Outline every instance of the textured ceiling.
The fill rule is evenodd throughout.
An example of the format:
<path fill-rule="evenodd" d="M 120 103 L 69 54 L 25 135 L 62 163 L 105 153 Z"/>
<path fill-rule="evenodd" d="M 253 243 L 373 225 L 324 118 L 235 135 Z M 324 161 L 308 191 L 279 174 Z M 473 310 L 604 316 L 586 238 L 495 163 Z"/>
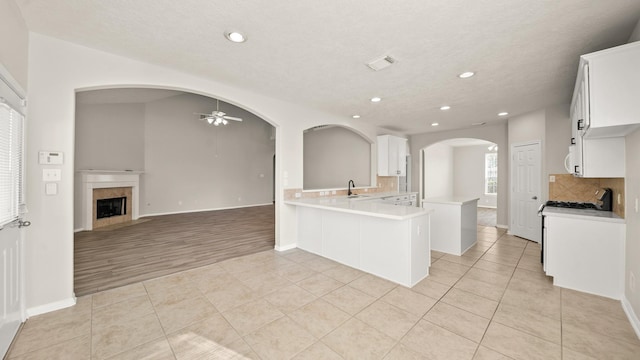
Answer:
<path fill-rule="evenodd" d="M 402 1 L 362 0 L 245 0 L 241 1 L 221 0 L 16 0 L 30 30 L 105 51 L 174 68 L 345 117 L 360 113 L 364 122 L 410 134 L 469 127 L 471 123 L 501 121 L 496 114 L 507 110 L 511 116 L 570 101 L 579 55 L 626 43 L 640 17 L 640 0 L 406 0 Z M 377 73 L 364 64 L 385 54 L 398 59 L 396 64 Z M 232 44 L 223 37 L 224 31 L 238 29 L 249 37 L 244 44 Z M 456 76 L 468 69 L 478 74 L 464 81 Z M 372 104 L 368 99 L 374 96 L 382 96 L 383 102 Z M 438 109 L 445 104 L 453 108 L 445 112 Z M 441 123 L 437 128 L 429 126 L 433 122 Z"/>

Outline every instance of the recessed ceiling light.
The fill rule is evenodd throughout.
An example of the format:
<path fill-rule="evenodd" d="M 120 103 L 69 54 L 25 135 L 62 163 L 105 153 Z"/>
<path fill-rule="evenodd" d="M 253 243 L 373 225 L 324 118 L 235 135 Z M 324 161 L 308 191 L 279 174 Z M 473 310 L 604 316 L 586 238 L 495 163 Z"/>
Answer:
<path fill-rule="evenodd" d="M 464 79 L 465 78 L 469 78 L 475 75 L 475 73 L 470 71 L 466 71 L 468 72 L 464 72 L 458 75 L 459 77 Z"/>
<path fill-rule="evenodd" d="M 447 105 L 443 106 L 442 107 L 441 105 L 440 110 L 446 111 L 444 110 L 449 110 L 451 107 Z"/>
<path fill-rule="evenodd" d="M 498 113 L 498 116 L 506 116 L 510 113 L 506 112 L 502 112 Z"/>
<path fill-rule="evenodd" d="M 226 32 L 225 35 L 226 38 L 231 41 L 237 43 L 241 43 L 246 41 L 246 37 L 242 34 L 238 32 Z"/>
<path fill-rule="evenodd" d="M 380 102 L 382 99 L 379 97 L 374 97 L 369 100 L 372 102 Z"/>
<path fill-rule="evenodd" d="M 430 125 L 433 126 L 436 127 L 434 126 L 439 126 L 439 123 L 435 122 Z"/>
<path fill-rule="evenodd" d="M 354 115 L 351 117 L 354 119 L 359 119 L 360 117 L 360 115 L 356 115 L 358 114 Z"/>

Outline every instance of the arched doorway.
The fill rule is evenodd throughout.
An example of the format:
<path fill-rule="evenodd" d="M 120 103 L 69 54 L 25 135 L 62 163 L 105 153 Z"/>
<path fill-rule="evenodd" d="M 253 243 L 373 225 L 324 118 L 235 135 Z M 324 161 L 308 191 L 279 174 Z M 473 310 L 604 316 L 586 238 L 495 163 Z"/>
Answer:
<path fill-rule="evenodd" d="M 228 258 L 273 248 L 275 239 L 275 213 L 273 205 L 275 136 L 272 125 L 248 111 L 223 101 L 184 91 L 142 88 L 112 88 L 77 92 L 75 137 L 76 203 L 74 207 L 74 229 L 84 231 L 80 213 L 97 211 L 82 206 L 83 175 L 98 173 L 112 178 L 118 174 L 139 174 L 138 203 L 139 221 L 114 224 L 89 232 L 76 232 L 75 275 L 75 293 L 81 295 L 212 263 Z M 218 126 L 200 118 L 199 113 L 210 114 L 215 109 L 242 120 Z M 232 223 L 239 232 L 217 231 L 217 226 Z M 213 244 L 232 240 L 241 245 Z M 241 226 L 243 220 L 255 221 L 251 226 Z M 252 228 L 253 233 L 244 235 L 240 229 Z M 192 244 L 192 254 L 185 250 L 184 244 Z M 120 206 L 131 211 L 133 200 L 129 200 L 129 205 Z M 179 253 L 191 257 L 180 261 Z M 180 250 L 171 250 L 177 240 Z M 100 252 L 90 247 L 100 243 Z M 111 185 L 97 186 L 109 189 Z"/>

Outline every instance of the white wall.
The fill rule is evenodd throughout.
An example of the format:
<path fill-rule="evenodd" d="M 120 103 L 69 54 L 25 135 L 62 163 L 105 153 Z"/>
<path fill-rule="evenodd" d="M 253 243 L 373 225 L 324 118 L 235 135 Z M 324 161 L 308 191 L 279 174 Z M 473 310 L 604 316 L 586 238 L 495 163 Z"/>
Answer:
<path fill-rule="evenodd" d="M 0 0 L 0 45 L 0 64 L 8 71 L 10 75 L 23 89 L 27 89 L 28 69 L 28 31 L 19 9 L 15 3 L 11 0 Z"/>
<path fill-rule="evenodd" d="M 246 90 L 154 65 L 95 50 L 31 32 L 29 42 L 29 78 L 28 82 L 30 103 L 28 111 L 26 162 L 26 182 L 29 212 L 27 219 L 33 222 L 27 233 L 26 249 L 26 296 L 28 313 L 32 315 L 68 306 L 73 296 L 73 221 L 75 94 L 76 90 L 122 87 L 153 87 L 188 91 L 220 99 L 247 109 L 276 126 L 276 249 L 284 249 L 295 246 L 297 229 L 295 207 L 283 204 L 283 190 L 289 188 L 302 188 L 303 174 L 302 142 L 304 129 L 327 123 L 353 127 L 370 139 L 375 139 L 376 129 L 360 121 L 332 115 L 278 100 Z M 61 167 L 62 175 L 57 196 L 46 196 L 41 178 L 42 168 L 37 162 L 37 152 L 41 149 L 64 152 L 66 161 Z"/>
<path fill-rule="evenodd" d="M 424 151 L 424 164 L 423 168 L 424 172 L 423 176 L 424 182 L 424 198 L 433 197 L 450 196 L 454 194 L 453 147 L 447 144 L 441 143 L 437 143 L 427 147 Z"/>
<path fill-rule="evenodd" d="M 144 104 L 76 104 L 75 138 L 75 170 L 82 170 L 144 170 L 144 138 L 145 108 Z"/>
<path fill-rule="evenodd" d="M 348 129 L 334 126 L 305 132 L 304 137 L 304 189 L 321 189 L 346 188 L 349 180 L 353 180 L 357 187 L 371 185 L 371 143 L 358 134 Z"/>
<path fill-rule="evenodd" d="M 273 157 L 275 153 L 275 141 L 271 139 L 273 126 L 243 109 L 230 109 L 221 104 L 220 109 L 231 116 L 243 118 L 242 122 L 231 121 L 227 126 L 213 126 L 197 119 L 192 113 L 208 113 L 215 109 L 216 103 L 214 99 L 194 94 L 185 94 L 147 103 L 144 112 L 144 173 L 141 177 L 140 193 L 141 215 L 148 215 L 269 204 L 273 202 Z"/>
<path fill-rule="evenodd" d="M 625 305 L 630 305 L 636 317 L 635 321 L 638 322 L 640 315 L 640 214 L 634 208 L 636 202 L 640 197 L 640 157 L 636 155 L 640 153 L 640 129 L 628 135 L 625 140 L 626 144 L 626 153 L 625 204 L 627 204 L 625 213 L 626 229 L 625 264 Z M 636 278 L 635 291 L 631 290 L 629 284 L 629 277 L 632 272 Z M 640 327 L 640 322 L 635 324 Z"/>
<path fill-rule="evenodd" d="M 506 123 L 501 123 L 494 125 L 488 125 L 457 130 L 412 135 L 410 138 L 411 154 L 419 154 L 420 150 L 430 145 L 443 140 L 459 138 L 472 138 L 485 140 L 497 144 L 499 148 L 498 154 L 498 185 L 497 208 L 497 222 L 498 226 L 506 227 L 508 223 L 508 198 L 506 195 L 508 192 L 508 157 L 505 156 L 508 146 L 508 131 Z M 412 185 L 413 191 L 419 191 L 419 156 L 412 156 L 412 163 L 413 172 L 412 181 Z"/>
<path fill-rule="evenodd" d="M 454 194 L 465 197 L 479 198 L 478 206 L 493 207 L 497 207 L 497 195 L 486 195 L 484 190 L 485 184 L 485 154 L 490 152 L 487 145 L 479 145 L 477 146 L 457 146 L 453 148 L 453 152 Z"/>

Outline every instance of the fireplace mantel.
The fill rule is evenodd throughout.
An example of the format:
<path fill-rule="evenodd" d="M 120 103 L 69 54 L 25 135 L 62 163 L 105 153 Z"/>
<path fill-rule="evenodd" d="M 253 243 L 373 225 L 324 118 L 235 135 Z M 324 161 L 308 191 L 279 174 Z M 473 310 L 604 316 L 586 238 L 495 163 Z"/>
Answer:
<path fill-rule="evenodd" d="M 82 191 L 82 222 L 85 231 L 89 231 L 93 229 L 93 190 L 103 188 L 132 187 L 132 220 L 137 220 L 139 216 L 139 178 L 143 171 L 125 171 L 103 170 L 80 170 L 77 172 L 81 175 Z"/>

